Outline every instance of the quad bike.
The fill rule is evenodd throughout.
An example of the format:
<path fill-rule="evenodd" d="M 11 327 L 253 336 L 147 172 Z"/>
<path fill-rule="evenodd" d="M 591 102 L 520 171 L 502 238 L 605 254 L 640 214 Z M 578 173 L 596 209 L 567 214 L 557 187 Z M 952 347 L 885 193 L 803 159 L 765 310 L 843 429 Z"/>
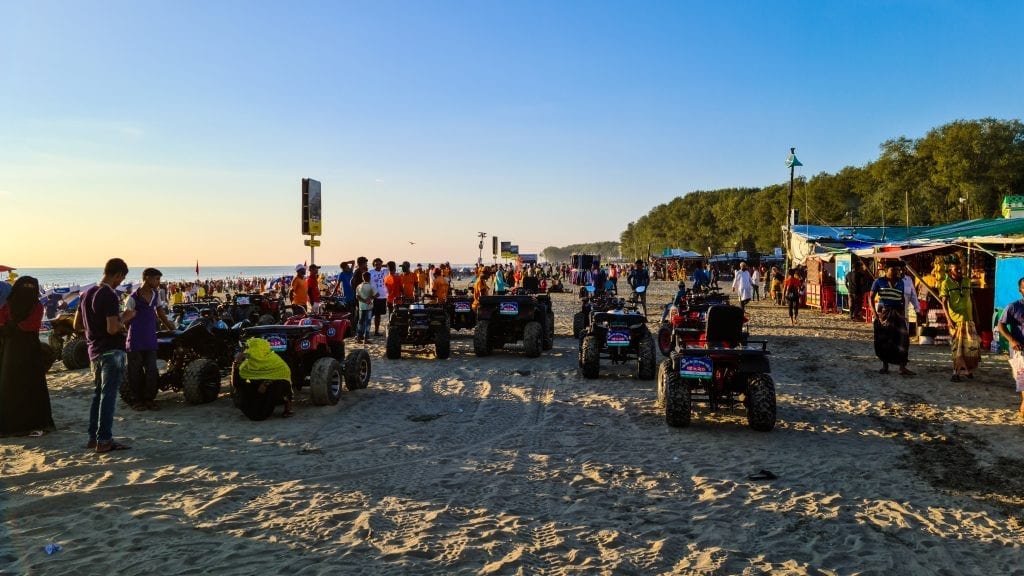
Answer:
<path fill-rule="evenodd" d="M 280 323 L 289 315 L 283 299 L 279 297 L 274 298 L 260 293 L 236 293 L 231 298 L 221 309 L 221 317 L 229 324 L 234 324 L 247 319 L 252 325 L 262 325 Z"/>
<path fill-rule="evenodd" d="M 473 299 L 470 290 L 454 290 L 449 296 L 445 304 L 445 309 L 448 316 L 448 324 L 452 330 L 473 329 L 476 324 L 476 312 L 472 307 L 472 303 Z"/>
<path fill-rule="evenodd" d="M 205 297 L 196 301 L 180 304 L 173 304 L 171 311 L 171 319 L 180 330 L 186 329 L 194 321 L 206 313 L 218 313 L 224 304 L 218 297 Z"/>
<path fill-rule="evenodd" d="M 222 373 L 230 367 L 239 343 L 240 333 L 249 323 L 243 322 L 231 328 L 215 317 L 212 310 L 207 309 L 204 315 L 192 321 L 185 330 L 158 331 L 157 336 L 157 358 L 166 362 L 165 371 L 158 377 L 158 389 L 164 391 L 181 391 L 187 403 L 192 405 L 213 402 L 220 394 Z M 140 400 L 149 400 L 157 394 L 157 390 L 145 390 L 146 398 L 132 398 L 129 386 L 122 386 L 120 393 L 122 399 L 130 404 Z"/>
<path fill-rule="evenodd" d="M 573 337 L 578 339 L 583 332 L 589 327 L 592 314 L 595 312 L 607 311 L 617 309 L 621 309 L 625 303 L 622 299 L 617 298 L 609 293 L 595 293 L 595 289 L 591 286 L 586 286 L 581 288 L 585 295 L 580 298 L 581 302 L 581 310 L 574 314 L 572 323 Z"/>
<path fill-rule="evenodd" d="M 514 294 L 501 296 L 482 296 L 479 302 L 473 342 L 474 351 L 477 356 L 488 356 L 495 347 L 500 348 L 506 345 L 521 342 L 526 356 L 531 358 L 538 357 L 542 350 L 550 350 L 553 346 L 554 317 L 549 296 L 543 295 Z"/>
<path fill-rule="evenodd" d="M 245 328 L 241 336 L 243 341 L 252 338 L 262 338 L 268 342 L 272 351 L 276 352 L 289 366 L 291 373 L 291 389 L 296 393 L 308 384 L 310 399 L 314 405 L 335 405 L 340 400 L 342 385 L 350 391 L 366 388 L 371 374 L 370 356 L 365 349 L 358 349 L 345 355 L 344 338 L 353 333 L 348 314 L 328 314 L 292 317 L 282 325 L 268 325 Z M 259 420 L 266 418 L 273 411 L 274 403 L 269 400 L 263 401 L 253 395 L 268 393 L 257 383 L 248 383 L 240 380 L 232 382 L 235 407 L 252 412 L 246 414 L 250 419 Z"/>
<path fill-rule="evenodd" d="M 769 375 L 770 367 L 766 342 L 753 342 L 743 345 L 743 310 L 737 306 L 716 305 L 708 308 L 705 332 L 700 345 L 692 345 L 684 340 L 677 340 L 677 345 L 670 355 L 659 364 L 657 379 L 657 402 L 664 410 L 666 422 L 671 427 L 687 427 L 695 404 L 705 404 L 711 412 L 726 408 L 745 407 L 749 427 L 758 431 L 771 431 L 776 424 L 776 396 L 774 383 Z"/>
<path fill-rule="evenodd" d="M 421 347 L 427 345 L 434 345 L 436 359 L 447 359 L 450 355 L 450 332 L 446 310 L 441 306 L 414 302 L 397 304 L 390 315 L 386 335 L 385 354 L 388 359 L 400 359 L 403 345 Z"/>
<path fill-rule="evenodd" d="M 594 312 L 588 326 L 579 338 L 579 371 L 584 378 L 598 378 L 601 358 L 609 359 L 612 364 L 624 364 L 631 361 L 636 361 L 638 379 L 649 380 L 655 378 L 656 360 L 655 344 L 646 323 L 646 317 L 635 310 L 623 310 L 620 306 L 617 310 Z"/>
<path fill-rule="evenodd" d="M 55 362 L 59 358 L 67 370 L 75 370 L 89 367 L 90 363 L 88 352 L 88 346 L 84 336 L 84 332 L 74 330 L 74 313 L 63 313 L 49 321 L 51 330 L 47 340 L 48 345 L 44 350 L 44 359 L 49 353 Z"/>

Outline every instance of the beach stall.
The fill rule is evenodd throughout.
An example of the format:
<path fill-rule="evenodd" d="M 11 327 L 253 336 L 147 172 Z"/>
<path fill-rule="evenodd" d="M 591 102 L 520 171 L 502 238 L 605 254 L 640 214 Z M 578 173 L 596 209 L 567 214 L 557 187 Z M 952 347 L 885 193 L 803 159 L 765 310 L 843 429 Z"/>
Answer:
<path fill-rule="evenodd" d="M 806 295 L 806 306 L 818 309 L 824 312 L 838 312 L 836 285 L 836 269 L 835 252 L 824 252 L 809 255 L 805 258 L 803 264 L 806 269 L 805 287 Z"/>

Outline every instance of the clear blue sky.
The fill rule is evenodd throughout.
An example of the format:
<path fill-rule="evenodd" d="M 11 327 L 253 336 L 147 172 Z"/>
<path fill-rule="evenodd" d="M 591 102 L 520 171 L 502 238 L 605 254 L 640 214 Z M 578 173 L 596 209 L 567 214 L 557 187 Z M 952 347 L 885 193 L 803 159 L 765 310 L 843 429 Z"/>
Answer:
<path fill-rule="evenodd" d="M 785 156 L 794 145 L 806 176 L 872 161 L 886 138 L 923 136 L 928 129 L 962 118 L 1020 118 L 1024 92 L 1024 2 L 879 1 L 739 2 L 464 1 L 208 2 L 0 1 L 0 263 L 25 267 L 98 265 L 115 254 L 135 265 L 232 265 L 288 263 L 308 259 L 299 230 L 300 179 L 309 176 L 323 181 L 325 234 L 316 260 L 331 263 L 360 255 L 417 261 L 473 261 L 478 230 L 519 243 L 523 252 L 583 241 L 615 240 L 627 224 L 662 202 L 694 190 L 787 182 Z"/>

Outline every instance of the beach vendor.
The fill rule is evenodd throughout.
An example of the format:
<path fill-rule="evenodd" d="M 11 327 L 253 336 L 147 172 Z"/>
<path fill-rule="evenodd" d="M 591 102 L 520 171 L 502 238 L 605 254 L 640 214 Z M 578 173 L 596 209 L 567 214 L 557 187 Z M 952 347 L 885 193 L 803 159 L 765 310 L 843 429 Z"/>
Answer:
<path fill-rule="evenodd" d="M 1016 391 L 1021 393 L 1021 401 L 1018 416 L 1024 420 L 1024 276 L 1018 280 L 1018 289 L 1022 298 L 1010 304 L 1004 309 L 998 322 L 998 330 L 1002 337 L 1008 342 L 1009 350 L 1009 361 L 1016 386 Z"/>
<path fill-rule="evenodd" d="M 972 370 L 980 363 L 980 339 L 977 334 L 973 320 L 973 308 L 971 298 L 971 279 L 962 274 L 959 262 L 955 261 L 950 263 L 948 273 L 941 283 L 939 289 L 939 298 L 946 312 L 950 328 L 953 363 L 953 374 L 950 381 L 957 382 L 961 381 L 961 371 L 964 371 L 967 378 L 973 378 Z"/>
<path fill-rule="evenodd" d="M 906 368 L 909 351 L 909 328 L 907 323 L 903 281 L 900 275 L 900 262 L 890 262 L 887 267 L 885 276 L 875 280 L 871 287 L 870 294 L 872 303 L 877 300 L 875 319 L 873 323 L 874 335 L 874 348 L 876 356 L 883 362 L 879 374 L 889 374 L 889 364 L 899 365 L 899 375 L 910 376 L 916 374 Z"/>

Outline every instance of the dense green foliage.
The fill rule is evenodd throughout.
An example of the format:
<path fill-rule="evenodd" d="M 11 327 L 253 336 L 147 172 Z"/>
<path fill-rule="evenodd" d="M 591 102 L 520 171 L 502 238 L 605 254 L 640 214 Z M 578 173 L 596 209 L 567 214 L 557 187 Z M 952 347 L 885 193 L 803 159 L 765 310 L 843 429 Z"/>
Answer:
<path fill-rule="evenodd" d="M 902 136 L 882 143 L 880 157 L 863 167 L 847 167 L 834 174 L 822 172 L 808 179 L 799 177 L 794 185 L 793 207 L 799 210 L 799 222 L 823 225 L 869 226 L 891 224 L 940 225 L 966 218 L 998 217 L 1004 194 L 1024 194 L 1024 125 L 1018 120 L 1005 121 L 988 118 L 979 120 L 960 120 L 934 129 L 916 141 Z M 655 254 L 666 248 L 683 248 L 706 253 L 709 249 L 715 253 L 740 249 L 766 252 L 781 244 L 789 186 L 788 180 L 761 188 L 694 191 L 656 207 L 635 222 L 630 222 L 620 237 L 623 254 L 628 257 L 647 253 L 648 244 Z"/>
<path fill-rule="evenodd" d="M 606 241 L 602 242 L 586 243 L 569 245 L 561 248 L 552 246 L 547 247 L 541 252 L 541 256 L 548 262 L 569 262 L 571 254 L 592 254 L 601 255 L 604 260 L 619 257 L 619 242 Z"/>

